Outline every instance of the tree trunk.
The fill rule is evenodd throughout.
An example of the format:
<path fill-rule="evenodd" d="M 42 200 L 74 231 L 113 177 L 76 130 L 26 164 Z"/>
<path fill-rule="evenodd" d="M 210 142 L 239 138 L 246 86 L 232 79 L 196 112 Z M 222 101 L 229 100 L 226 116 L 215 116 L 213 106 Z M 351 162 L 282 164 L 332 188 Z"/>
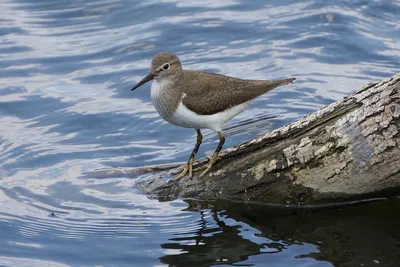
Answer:
<path fill-rule="evenodd" d="M 310 204 L 334 202 L 352 199 L 360 199 L 379 194 L 394 194 L 400 185 L 400 73 L 388 79 L 371 83 L 355 93 L 323 108 L 288 125 L 250 141 L 223 151 L 209 174 L 202 178 L 197 177 L 202 172 L 196 172 L 192 180 L 186 176 L 178 181 L 165 182 L 155 178 L 140 185 L 148 193 L 158 198 L 172 199 L 176 198 L 219 199 L 287 204 Z"/>

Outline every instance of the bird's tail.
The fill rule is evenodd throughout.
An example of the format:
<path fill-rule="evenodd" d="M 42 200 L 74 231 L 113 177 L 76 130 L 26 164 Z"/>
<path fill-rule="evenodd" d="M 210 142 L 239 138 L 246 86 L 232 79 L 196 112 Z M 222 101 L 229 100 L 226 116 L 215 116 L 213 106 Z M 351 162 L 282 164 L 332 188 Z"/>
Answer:
<path fill-rule="evenodd" d="M 263 88 L 263 92 L 261 93 L 265 93 L 274 89 L 278 87 L 292 83 L 297 78 L 288 78 L 290 79 L 275 80 L 271 80 L 267 81 L 267 86 Z"/>

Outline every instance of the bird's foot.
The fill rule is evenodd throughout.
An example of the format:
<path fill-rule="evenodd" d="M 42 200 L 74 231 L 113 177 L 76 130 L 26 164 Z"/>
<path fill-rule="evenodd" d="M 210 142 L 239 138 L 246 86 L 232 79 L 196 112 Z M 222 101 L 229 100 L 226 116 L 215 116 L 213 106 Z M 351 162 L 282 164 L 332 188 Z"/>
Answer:
<path fill-rule="evenodd" d="M 217 160 L 218 156 L 218 152 L 214 153 L 210 161 L 205 165 L 195 170 L 206 169 L 200 174 L 199 178 L 201 178 L 208 173 L 214 164 Z"/>
<path fill-rule="evenodd" d="M 173 179 L 172 177 L 172 181 L 176 181 L 181 179 L 181 178 L 185 176 L 188 171 L 189 167 L 188 168 L 188 164 L 185 164 L 183 167 L 182 172 L 181 170 L 180 174 L 176 175 Z"/>
<path fill-rule="evenodd" d="M 212 155 L 210 156 L 211 155 L 207 155 L 206 158 L 205 163 L 200 164 L 200 166 L 199 167 L 195 167 L 194 170 L 197 171 L 203 170 L 207 169 L 208 165 L 211 161 L 212 159 Z"/>
<path fill-rule="evenodd" d="M 187 163 L 184 165 L 182 170 L 181 173 L 174 177 L 172 180 L 175 181 L 179 180 L 186 175 L 189 170 L 189 177 L 192 178 L 193 176 L 193 166 L 194 160 L 195 159 L 191 158 L 188 163 Z"/>

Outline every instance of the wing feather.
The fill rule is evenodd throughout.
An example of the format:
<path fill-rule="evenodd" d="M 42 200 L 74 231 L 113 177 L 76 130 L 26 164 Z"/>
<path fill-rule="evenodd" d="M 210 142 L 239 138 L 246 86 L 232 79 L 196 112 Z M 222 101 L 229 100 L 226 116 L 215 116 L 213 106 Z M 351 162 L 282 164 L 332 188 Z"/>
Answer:
<path fill-rule="evenodd" d="M 280 80 L 244 80 L 207 72 L 189 71 L 184 71 L 184 78 L 182 81 L 186 88 L 191 88 L 185 90 L 185 96 L 182 100 L 183 104 L 189 109 L 198 114 L 203 115 L 211 115 L 225 110 L 237 105 L 253 99 L 277 87 L 293 82 L 295 78 Z"/>

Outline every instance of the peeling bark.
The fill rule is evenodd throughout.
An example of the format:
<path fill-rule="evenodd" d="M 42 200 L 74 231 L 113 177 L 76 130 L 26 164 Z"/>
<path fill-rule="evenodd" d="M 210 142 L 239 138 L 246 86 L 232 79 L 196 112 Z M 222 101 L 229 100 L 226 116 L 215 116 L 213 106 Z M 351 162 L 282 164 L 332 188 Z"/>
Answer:
<path fill-rule="evenodd" d="M 171 181 L 167 183 L 148 181 L 139 185 L 148 193 L 158 198 L 172 199 L 176 198 L 219 199 L 294 204 L 307 204 L 331 202 L 360 198 L 382 192 L 393 194 L 400 186 L 400 73 L 388 79 L 370 83 L 357 92 L 296 121 L 265 135 L 222 152 L 217 162 L 206 177 L 198 179 L 198 173 L 191 179 L 185 177 L 178 181 Z"/>

